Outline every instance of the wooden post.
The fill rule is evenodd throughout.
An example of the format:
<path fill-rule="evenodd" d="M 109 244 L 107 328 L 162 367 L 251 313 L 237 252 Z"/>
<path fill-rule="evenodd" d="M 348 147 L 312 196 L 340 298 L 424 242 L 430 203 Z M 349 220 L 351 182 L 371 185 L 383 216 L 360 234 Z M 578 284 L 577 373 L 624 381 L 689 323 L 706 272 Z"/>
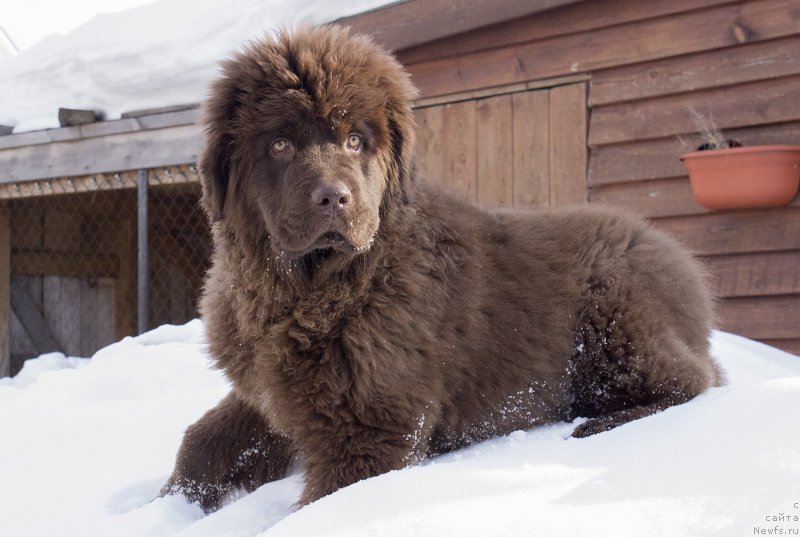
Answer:
<path fill-rule="evenodd" d="M 10 219 L 9 202 L 0 202 L 0 377 L 10 375 L 10 314 L 11 310 L 10 289 L 11 272 L 10 239 Z"/>

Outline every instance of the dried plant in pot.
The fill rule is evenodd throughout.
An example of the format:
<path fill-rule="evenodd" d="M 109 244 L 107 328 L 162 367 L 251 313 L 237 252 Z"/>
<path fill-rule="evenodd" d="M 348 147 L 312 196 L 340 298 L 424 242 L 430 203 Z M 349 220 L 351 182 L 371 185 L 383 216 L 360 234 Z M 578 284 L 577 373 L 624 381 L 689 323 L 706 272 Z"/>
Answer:
<path fill-rule="evenodd" d="M 689 174 L 692 191 L 695 198 L 704 207 L 712 209 L 754 208 L 781 206 L 789 203 L 797 194 L 800 183 L 800 145 L 764 145 L 743 147 L 737 142 L 725 139 L 717 128 L 710 121 L 692 112 L 704 138 L 704 143 L 695 151 L 680 156 Z"/>

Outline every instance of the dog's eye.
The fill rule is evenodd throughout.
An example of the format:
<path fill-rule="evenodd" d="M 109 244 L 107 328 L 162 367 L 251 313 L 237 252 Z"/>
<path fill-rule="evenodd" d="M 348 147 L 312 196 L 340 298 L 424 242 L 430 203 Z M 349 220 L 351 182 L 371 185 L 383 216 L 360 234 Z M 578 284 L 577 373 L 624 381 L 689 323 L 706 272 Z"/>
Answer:
<path fill-rule="evenodd" d="M 289 149 L 289 142 L 285 139 L 278 139 L 272 142 L 271 147 L 272 151 L 277 154 L 281 154 L 285 152 Z"/>
<path fill-rule="evenodd" d="M 355 151 L 360 151 L 362 143 L 362 139 L 360 134 L 355 133 L 350 133 L 347 138 L 345 146 L 348 150 Z"/>

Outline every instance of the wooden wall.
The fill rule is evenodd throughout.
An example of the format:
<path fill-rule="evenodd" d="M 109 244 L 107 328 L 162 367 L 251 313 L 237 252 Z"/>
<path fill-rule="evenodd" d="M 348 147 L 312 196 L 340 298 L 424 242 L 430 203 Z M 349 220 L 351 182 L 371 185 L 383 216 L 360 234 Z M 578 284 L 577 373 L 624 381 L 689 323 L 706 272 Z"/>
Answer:
<path fill-rule="evenodd" d="M 585 171 L 587 164 L 586 136 L 587 130 L 586 103 L 586 83 L 578 82 L 555 87 L 530 90 L 523 88 L 511 93 L 468 99 L 456 102 L 419 107 L 414 111 L 417 122 L 417 171 L 430 181 L 444 183 L 470 200 L 486 205 L 501 207 L 555 206 L 585 202 Z"/>
<path fill-rule="evenodd" d="M 717 296 L 720 327 L 800 354 L 800 202 L 797 198 L 788 207 L 764 210 L 708 211 L 692 199 L 688 179 L 677 156 L 696 145 L 691 109 L 714 120 L 727 136 L 748 144 L 800 142 L 800 0 L 725 1 L 721 0 L 595 0 L 481 29 L 398 53 L 425 99 L 468 92 L 579 73 L 588 74 L 588 157 L 583 196 L 588 202 L 622 206 L 652 219 L 655 225 L 677 236 L 701 257 L 709 269 Z M 440 121 L 436 115 L 419 110 L 422 126 Z M 458 144 L 446 121 L 442 120 L 442 139 Z M 507 192 L 505 178 L 492 188 Z M 459 120 L 469 123 L 472 111 L 464 113 Z M 477 195 L 477 199 L 491 203 L 493 199 Z M 549 144 L 557 144 L 551 131 Z M 460 176 L 445 180 L 458 183 Z"/>

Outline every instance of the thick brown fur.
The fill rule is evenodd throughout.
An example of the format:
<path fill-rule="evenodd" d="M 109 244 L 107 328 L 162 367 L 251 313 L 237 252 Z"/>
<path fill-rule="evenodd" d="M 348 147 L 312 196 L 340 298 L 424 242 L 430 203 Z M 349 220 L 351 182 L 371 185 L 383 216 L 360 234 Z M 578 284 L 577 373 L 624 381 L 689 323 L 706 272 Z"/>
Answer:
<path fill-rule="evenodd" d="M 162 493 L 181 492 L 210 510 L 233 488 L 253 489 L 284 474 L 295 455 L 305 467 L 306 486 L 300 504 L 308 503 L 350 484 L 483 439 L 550 422 L 588 416 L 572 436 L 598 433 L 691 399 L 721 379 L 707 349 L 713 308 L 698 265 L 674 240 L 619 212 L 590 208 L 529 212 L 482 210 L 417 181 L 413 169 L 414 122 L 410 103 L 416 93 L 401 65 L 367 38 L 336 27 L 302 30 L 256 41 L 227 62 L 206 106 L 206 147 L 201 161 L 205 207 L 213 225 L 215 253 L 201 305 L 212 355 L 234 384 L 232 394 L 188 430 L 174 472 Z"/>

